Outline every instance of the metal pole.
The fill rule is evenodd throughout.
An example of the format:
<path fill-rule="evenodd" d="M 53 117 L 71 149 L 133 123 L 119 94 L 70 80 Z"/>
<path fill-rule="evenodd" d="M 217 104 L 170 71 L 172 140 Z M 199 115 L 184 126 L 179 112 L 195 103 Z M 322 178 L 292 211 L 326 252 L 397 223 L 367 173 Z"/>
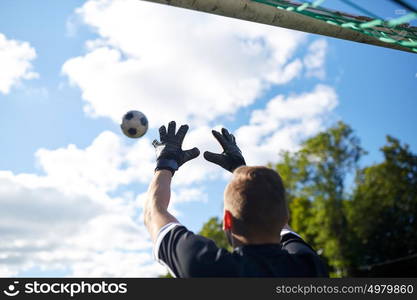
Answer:
<path fill-rule="evenodd" d="M 280 27 L 316 34 L 362 43 L 414 53 L 411 49 L 395 44 L 386 43 L 367 35 L 350 29 L 337 26 L 296 13 L 284 10 L 274 9 L 274 7 L 247 0 L 143 0 L 146 1 L 183 8 L 234 18 Z"/>

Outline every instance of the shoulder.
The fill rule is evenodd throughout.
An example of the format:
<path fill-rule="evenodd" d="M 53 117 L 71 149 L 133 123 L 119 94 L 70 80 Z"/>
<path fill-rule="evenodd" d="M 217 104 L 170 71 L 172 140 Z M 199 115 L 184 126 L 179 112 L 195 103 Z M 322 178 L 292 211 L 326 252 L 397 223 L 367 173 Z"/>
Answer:
<path fill-rule="evenodd" d="M 287 252 L 292 262 L 299 266 L 297 276 L 314 277 L 328 277 L 328 272 L 326 266 L 324 262 L 312 247 L 306 242 L 300 236 L 294 232 L 289 231 L 282 235 L 281 236 L 281 246 L 283 250 Z"/>
<path fill-rule="evenodd" d="M 184 226 L 178 223 L 170 223 L 161 228 L 158 234 L 154 248 L 154 255 L 156 260 L 167 267 L 172 275 L 176 277 L 202 277 L 229 276 L 233 269 L 234 260 L 232 255 L 224 249 L 218 248 L 213 241 L 202 236 L 195 234 Z"/>

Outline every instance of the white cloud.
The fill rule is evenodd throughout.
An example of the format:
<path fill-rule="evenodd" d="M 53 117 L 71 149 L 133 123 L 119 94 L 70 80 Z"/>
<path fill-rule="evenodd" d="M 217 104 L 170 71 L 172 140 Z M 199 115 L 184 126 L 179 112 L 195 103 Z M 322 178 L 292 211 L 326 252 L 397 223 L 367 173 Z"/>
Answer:
<path fill-rule="evenodd" d="M 171 214 L 178 218 L 182 217 L 182 213 L 180 210 L 180 205 L 184 203 L 192 202 L 196 202 L 207 203 L 209 196 L 204 187 L 202 186 L 196 186 L 190 187 L 178 186 L 175 181 L 177 180 L 174 178 L 174 182 L 171 187 L 171 195 L 170 204 L 168 210 Z M 139 219 L 143 222 L 144 219 L 143 210 L 147 195 L 147 192 L 137 195 L 134 207 L 140 209 L 141 213 Z M 182 169 L 181 172 L 177 173 L 175 176 L 180 173 L 184 173 Z"/>
<path fill-rule="evenodd" d="M 184 142 L 184 149 L 199 147 L 202 152 L 198 158 L 184 165 L 174 176 L 171 209 L 177 216 L 181 214 L 178 208 L 182 203 L 208 200 L 207 190 L 200 184 L 228 177 L 220 167 L 203 160 L 203 151 L 221 152 L 221 148 L 211 134 L 210 122 L 221 116 L 235 116 L 238 109 L 250 105 L 271 86 L 287 83 L 297 77 L 305 66 L 308 76 L 321 76 L 324 63 L 325 43 L 318 41 L 312 44 L 304 60 L 292 55 L 305 40 L 307 35 L 292 31 L 133 0 L 90 0 L 77 10 L 77 23 L 82 22 L 95 29 L 99 38 L 86 42 L 86 55 L 69 59 L 61 68 L 70 82 L 80 88 L 85 102 L 84 110 L 91 116 L 105 116 L 118 123 L 126 110 L 139 109 L 146 113 L 153 128 L 174 119 L 178 122 L 190 121 L 192 126 Z M 71 276 L 153 276 L 164 272 L 151 258 L 149 236 L 143 225 L 142 206 L 147 193 L 119 192 L 118 188 L 131 184 L 149 184 L 155 165 L 155 157 L 150 138 L 145 137 L 129 144 L 124 142 L 119 135 L 106 131 L 98 135 L 86 149 L 71 145 L 55 149 L 39 149 L 36 153 L 37 164 L 44 175 L 0 173 L 0 231 L 5 238 L 0 249 L 0 275 L 11 276 L 34 267 L 45 269 L 69 269 Z M 262 164 L 275 160 L 280 149 L 295 150 L 300 140 L 322 129 L 328 116 L 337 104 L 337 95 L 331 87 L 318 85 L 312 92 L 298 95 L 278 95 L 263 108 L 253 111 L 249 123 L 236 130 L 237 140 L 249 164 Z M 35 77 L 28 66 L 22 78 Z"/>
<path fill-rule="evenodd" d="M 69 192 L 58 185 L 51 185 L 51 178 L 27 174 L 16 175 L 10 172 L 1 171 L 0 176 L 0 230 L 2 237 L 2 242 L 0 248 L 0 276 L 15 276 L 21 272 L 35 267 L 46 270 L 69 269 L 72 276 L 154 276 L 163 272 L 149 256 L 151 245 L 149 237 L 141 221 L 134 219 L 135 211 L 131 209 L 131 205 L 118 198 L 112 198 L 100 191 L 91 194 L 87 191 L 80 190 Z M 110 259 L 104 265 L 102 258 Z"/>
<path fill-rule="evenodd" d="M 312 92 L 298 95 L 291 95 L 287 97 L 280 95 L 269 101 L 264 109 L 252 111 L 251 118 L 249 124 L 239 128 L 236 133 L 236 139 L 246 158 L 248 164 L 257 165 L 261 165 L 271 162 L 277 161 L 280 150 L 288 150 L 293 151 L 297 149 L 299 144 L 302 140 L 315 134 L 324 129 L 325 125 L 331 115 L 332 111 L 338 103 L 338 98 L 336 93 L 331 87 L 324 85 L 317 85 Z"/>
<path fill-rule="evenodd" d="M 219 146 L 211 136 L 210 121 L 220 116 L 233 116 L 238 109 L 252 104 L 265 91 L 271 86 L 286 83 L 299 76 L 305 65 L 307 76 L 324 76 L 324 61 L 327 45 L 325 40 L 318 40 L 312 43 L 305 58 L 300 59 L 292 55 L 306 40 L 306 34 L 256 23 L 221 17 L 142 1 L 128 0 L 90 0 L 76 11 L 76 18 L 96 31 L 98 38 L 86 42 L 87 54 L 67 60 L 61 69 L 71 83 L 81 89 L 85 112 L 91 116 L 106 116 L 119 124 L 121 116 L 129 109 L 138 109 L 146 113 L 152 127 L 157 127 L 174 119 L 179 123 L 188 122 L 192 127 L 185 141 L 184 148 L 199 147 L 202 152 L 206 150 L 220 152 Z M 184 185 L 221 177 L 224 172 L 218 167 L 206 162 L 202 155 L 192 162 L 185 164 L 175 176 L 175 185 Z M 288 142 L 296 143 L 287 129 L 285 134 Z M 124 172 L 126 181 L 132 175 Z M 123 182 L 122 175 L 119 181 L 116 185 Z M 147 181 L 149 176 L 141 176 Z M 315 120 L 310 120 L 311 127 Z"/>
<path fill-rule="evenodd" d="M 157 265 L 150 254 L 152 246 L 141 215 L 146 192 L 136 196 L 129 192 L 112 196 L 118 187 L 133 183 L 149 183 L 155 166 L 155 155 L 149 139 L 143 138 L 127 145 L 120 136 L 105 130 L 89 146 L 83 149 L 73 145 L 53 150 L 41 149 L 36 152 L 37 163 L 44 175 L 26 174 L 14 174 L 8 171 L 0 171 L 0 232 L 2 236 L 2 244 L 0 248 L 1 276 L 13 276 L 34 267 L 46 270 L 64 269 L 69 271 L 71 276 L 117 276 L 121 277 L 136 276 L 152 277 L 164 273 L 164 269 Z M 172 202 L 171 209 L 176 215 L 180 215 L 177 205 L 192 201 L 207 202 L 208 196 L 201 187 L 188 188 L 186 181 L 179 180 L 172 192 Z"/>
<path fill-rule="evenodd" d="M 57 184 L 72 189 L 76 188 L 84 190 L 93 188 L 101 190 L 105 192 L 112 191 L 122 184 L 127 184 L 136 180 L 143 183 L 148 183 L 153 173 L 155 153 L 153 148 L 149 139 L 145 138 L 140 139 L 130 147 L 126 146 L 119 136 L 109 131 L 105 131 L 100 134 L 87 149 L 80 149 L 73 145 L 54 150 L 41 149 L 37 151 L 36 156 L 42 168 Z"/>
<path fill-rule="evenodd" d="M 310 44 L 308 48 L 308 52 L 303 61 L 306 68 L 306 77 L 316 77 L 320 79 L 324 79 L 326 74 L 324 67 L 327 50 L 328 44 L 327 46 L 327 41 L 323 39 L 319 39 Z"/>
<path fill-rule="evenodd" d="M 36 50 L 27 42 L 23 42 L 6 38 L 5 34 L 0 33 L 0 92 L 4 94 L 8 94 L 11 88 L 19 84 L 22 79 L 31 79 L 36 78 L 40 75 L 32 71 L 32 66 L 31 61 L 36 58 Z"/>
<path fill-rule="evenodd" d="M 144 139 L 130 146 L 122 144 L 120 137 L 110 132 L 103 132 L 86 149 L 79 149 L 74 145 L 54 150 L 40 149 L 36 154 L 39 166 L 46 175 L 42 176 L 31 174 L 16 174 L 4 171 L 0 172 L 0 230 L 2 234 L 2 247 L 0 247 L 0 259 L 2 263 L 1 275 L 11 276 L 34 267 L 48 270 L 61 269 L 69 269 L 72 276 L 154 276 L 163 272 L 149 256 L 151 245 L 149 236 L 144 227 L 142 221 L 137 218 L 137 212 L 133 198 L 110 197 L 109 193 L 121 185 L 140 179 L 149 181 L 154 165 L 149 166 L 150 154 L 154 155 L 149 140 Z M 116 259 L 102 265 L 102 259 Z M 126 252 L 125 261 L 119 262 Z M 127 261 L 131 264 L 129 270 L 126 266 Z"/>
<path fill-rule="evenodd" d="M 223 172 L 221 168 L 205 160 L 203 156 L 204 151 L 221 152 L 221 148 L 217 141 L 213 137 L 211 132 L 212 128 L 205 126 L 201 126 L 190 130 L 184 141 L 183 149 L 190 149 L 194 147 L 198 147 L 200 151 L 200 156 L 193 160 L 184 164 L 181 168 L 181 172 L 177 172 L 175 175 L 175 185 L 184 185 L 186 186 L 198 182 L 205 182 L 219 178 Z"/>
<path fill-rule="evenodd" d="M 86 55 L 70 59 L 62 66 L 63 73 L 67 75 L 71 83 L 80 87 L 85 104 L 85 110 L 89 115 L 109 117 L 117 123 L 125 111 L 136 108 L 144 112 L 149 116 L 150 125 L 156 127 L 173 119 L 180 121 L 192 120 L 194 124 L 202 124 L 221 115 L 235 113 L 239 107 L 250 105 L 270 84 L 283 84 L 291 80 L 301 72 L 302 66 L 301 60 L 292 58 L 296 48 L 305 40 L 305 34 L 278 28 L 149 3 L 135 0 L 106 1 L 101 0 L 90 0 L 77 11 L 79 18 L 96 30 L 99 39 L 87 43 L 88 50 Z"/>
<path fill-rule="evenodd" d="M 4 242 L 0 248 L 1 276 L 13 276 L 34 267 L 46 270 L 57 269 L 70 270 L 70 276 L 143 276 L 148 277 L 162 274 L 165 270 L 154 262 L 150 254 L 151 246 L 148 234 L 143 225 L 142 207 L 146 192 L 135 196 L 130 193 L 117 196 L 110 196 L 118 187 L 135 182 L 149 183 L 155 165 L 154 151 L 150 145 L 150 139 L 144 138 L 128 145 L 122 141 L 122 136 L 106 131 L 100 134 L 85 150 L 74 145 L 53 150 L 41 149 L 36 152 L 38 167 L 46 174 L 42 176 L 31 174 L 14 174 L 10 172 L 0 172 L 0 229 Z M 337 96 L 333 88 L 318 84 L 312 92 L 287 97 L 280 95 L 269 101 L 265 108 L 253 111 L 248 125 L 240 127 L 236 132 L 237 140 L 249 164 L 262 164 L 275 160 L 280 149 L 294 150 L 301 139 L 318 132 L 323 127 L 328 116 L 337 104 Z M 218 167 L 206 161 L 201 157 L 184 165 L 174 178 L 171 211 L 181 217 L 180 204 L 192 201 L 208 201 L 208 191 L 198 183 L 207 183 L 207 179 L 222 179 L 225 172 Z M 202 126 L 190 131 L 185 140 L 184 149 L 197 146 L 202 150 L 221 152 L 220 147 L 211 135 L 209 126 Z"/>
<path fill-rule="evenodd" d="M 198 199 L 199 202 L 207 202 L 208 199 L 202 188 L 179 188 L 172 198 L 172 202 L 173 204 L 178 203 L 182 203 L 186 202 L 195 201 Z"/>
<path fill-rule="evenodd" d="M 104 252 L 96 254 L 82 261 L 78 261 L 74 266 L 74 276 L 79 277 L 155 277 L 156 274 L 166 274 L 166 269 L 159 264 L 151 263 L 148 263 L 154 259 L 150 253 L 123 253 L 119 251 L 104 251 Z"/>

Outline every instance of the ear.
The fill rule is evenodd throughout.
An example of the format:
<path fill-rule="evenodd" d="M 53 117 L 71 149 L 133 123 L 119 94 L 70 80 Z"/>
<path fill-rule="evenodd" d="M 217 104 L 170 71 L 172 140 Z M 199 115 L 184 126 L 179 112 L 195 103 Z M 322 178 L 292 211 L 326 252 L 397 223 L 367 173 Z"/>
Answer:
<path fill-rule="evenodd" d="M 232 224 L 232 214 L 227 210 L 224 211 L 223 222 L 223 230 L 231 230 Z"/>

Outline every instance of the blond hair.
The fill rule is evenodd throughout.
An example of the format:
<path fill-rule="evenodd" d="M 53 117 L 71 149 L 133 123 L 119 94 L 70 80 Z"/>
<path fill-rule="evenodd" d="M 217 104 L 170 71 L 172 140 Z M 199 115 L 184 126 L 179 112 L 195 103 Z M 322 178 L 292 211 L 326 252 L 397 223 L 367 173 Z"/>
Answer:
<path fill-rule="evenodd" d="M 288 222 L 289 215 L 287 203 L 285 197 L 285 189 L 280 175 L 275 171 L 269 168 L 261 166 L 249 167 L 243 166 L 236 169 L 233 174 L 233 178 L 226 188 L 224 196 L 225 209 L 232 213 L 234 233 L 249 237 L 262 235 L 265 236 L 278 235 L 283 226 Z"/>

